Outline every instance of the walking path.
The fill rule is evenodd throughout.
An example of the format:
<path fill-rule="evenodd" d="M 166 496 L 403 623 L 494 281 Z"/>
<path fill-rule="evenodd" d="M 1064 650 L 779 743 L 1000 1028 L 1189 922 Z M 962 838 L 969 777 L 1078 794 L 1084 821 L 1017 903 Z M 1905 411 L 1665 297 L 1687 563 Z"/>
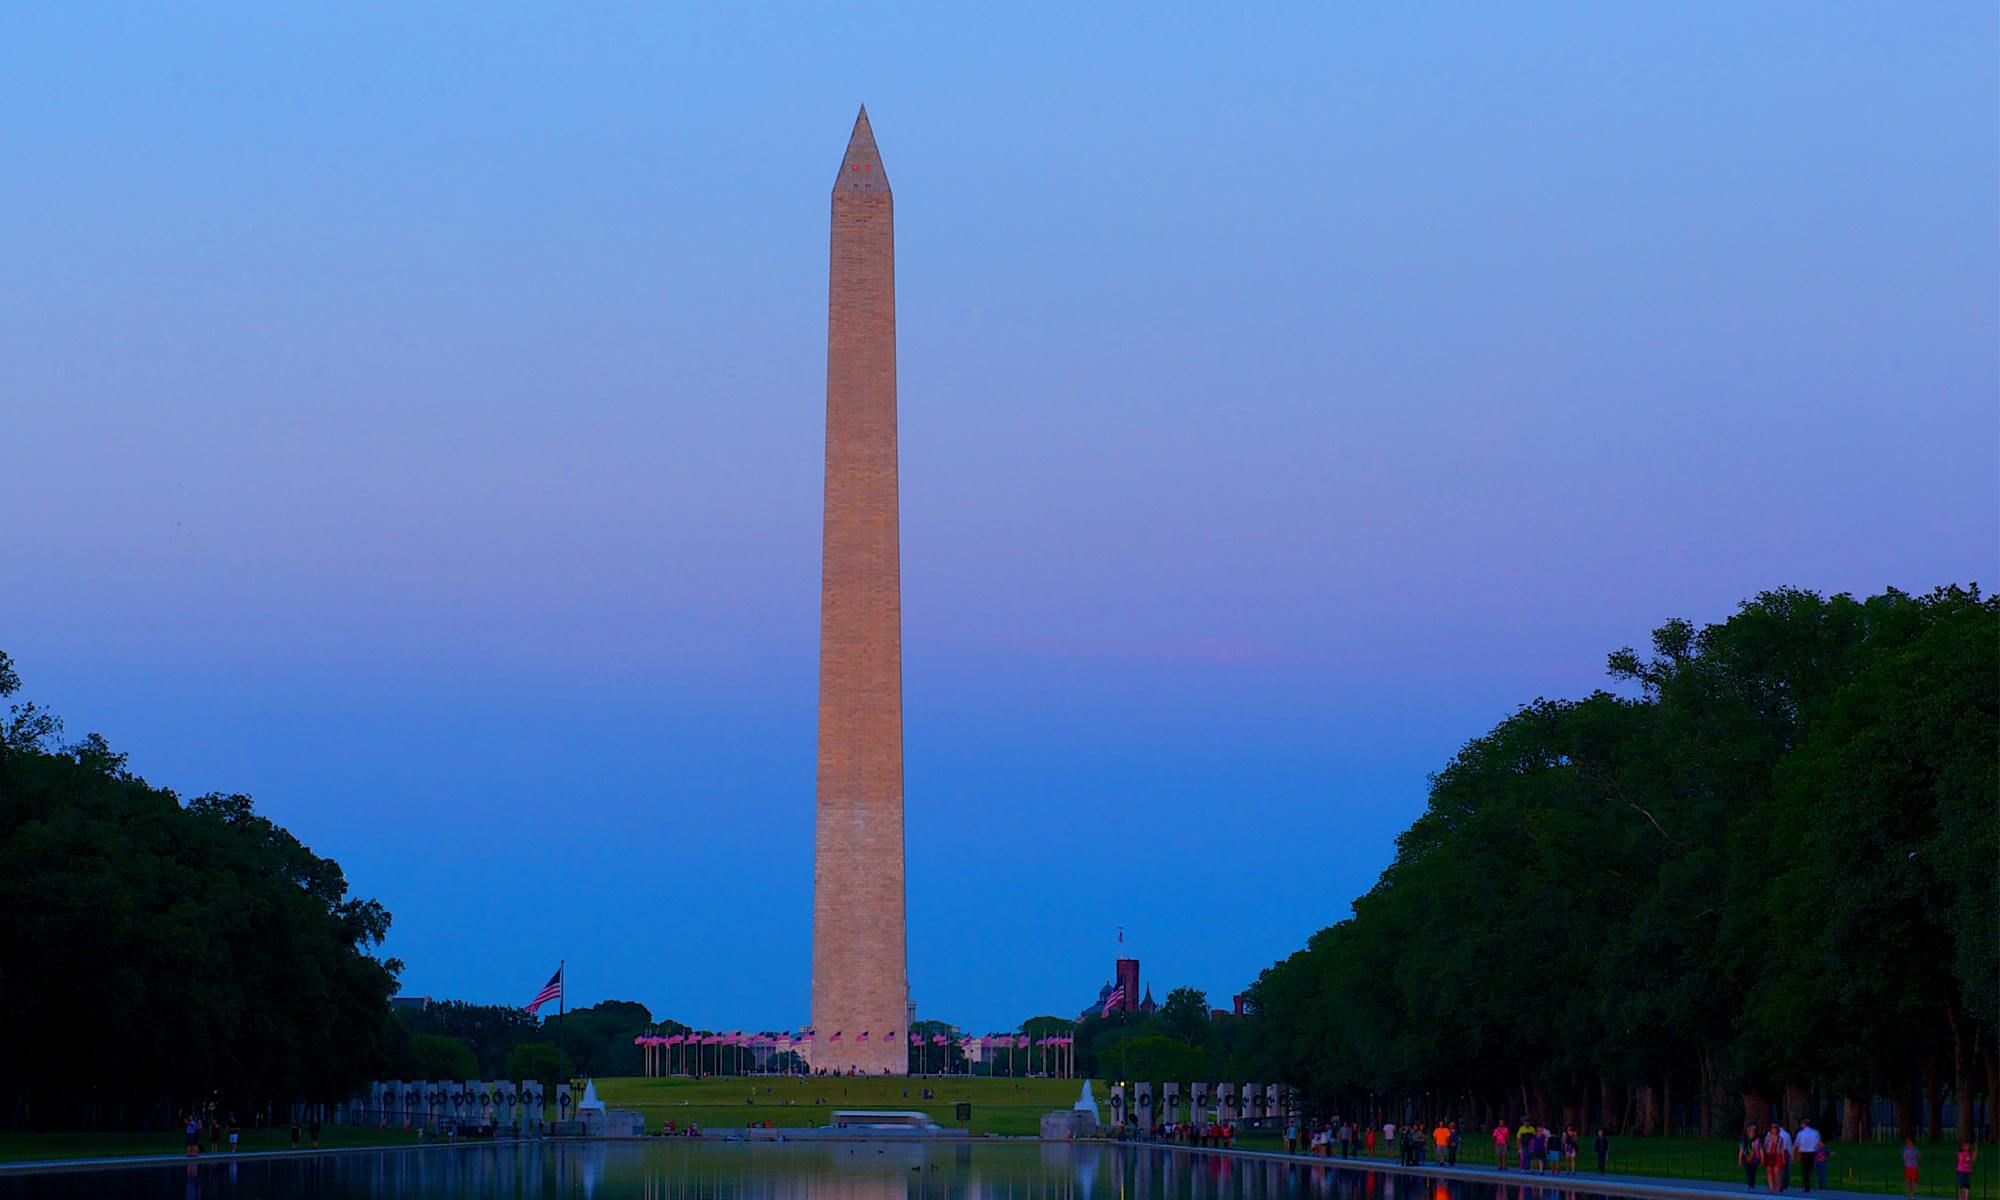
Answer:
<path fill-rule="evenodd" d="M 1192 1147 L 1170 1142 L 1112 1142 L 1108 1144 L 1151 1147 L 1191 1155 L 1212 1155 L 1440 1179 L 1461 1179 L 1535 1189 L 1547 1194 L 1591 1193 L 1654 1200 L 1689 1197 L 1706 1200 L 1723 1195 L 1770 1195 L 1760 1187 L 1754 1193 L 1730 1182 L 1583 1172 L 1565 1175 L 1550 1175 L 1467 1164 L 1452 1166 L 1430 1163 L 1414 1167 L 1384 1159 L 1352 1159 L 1330 1158 L 1272 1150 L 1228 1149 Z M 1884 1200 L 1886 1193 L 1815 1188 L 1809 1195 L 1827 1200 Z M 1782 1195 L 1789 1197 L 1807 1195 L 1795 1186 Z"/>

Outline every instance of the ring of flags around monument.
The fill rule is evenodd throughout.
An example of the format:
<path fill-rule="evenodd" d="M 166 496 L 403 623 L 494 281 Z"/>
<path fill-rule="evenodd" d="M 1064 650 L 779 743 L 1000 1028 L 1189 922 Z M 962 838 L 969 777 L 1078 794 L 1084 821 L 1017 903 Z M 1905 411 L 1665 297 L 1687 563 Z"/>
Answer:
<path fill-rule="evenodd" d="M 646 1054 L 645 1072 L 649 1075 L 674 1073 L 675 1060 L 685 1055 L 705 1055 L 706 1049 L 717 1048 L 716 1073 L 722 1073 L 721 1052 L 728 1047 L 765 1054 L 791 1052 L 805 1055 L 815 1043 L 842 1044 L 850 1035 L 840 1029 L 826 1033 L 807 1027 L 798 1031 L 690 1031 L 682 1033 L 634 1036 L 633 1043 Z M 983 1060 L 991 1051 L 1042 1050 L 1046 1068 L 1050 1054 L 1057 1055 L 1056 1072 L 1066 1077 L 1071 1071 L 1070 1051 L 1076 1039 L 1065 1033 L 1036 1037 L 1023 1033 L 995 1033 L 978 1036 L 911 1031 L 907 1035 L 907 1044 L 923 1058 L 932 1050 L 956 1046 L 969 1063 L 977 1054 Z M 902 1040 L 902 1030 L 892 1029 L 880 1032 L 861 1030 L 851 1036 L 854 1043 L 888 1043 Z M 926 1065 L 921 1065 L 912 1073 L 931 1074 Z M 698 1069 L 699 1059 L 684 1065 Z"/>

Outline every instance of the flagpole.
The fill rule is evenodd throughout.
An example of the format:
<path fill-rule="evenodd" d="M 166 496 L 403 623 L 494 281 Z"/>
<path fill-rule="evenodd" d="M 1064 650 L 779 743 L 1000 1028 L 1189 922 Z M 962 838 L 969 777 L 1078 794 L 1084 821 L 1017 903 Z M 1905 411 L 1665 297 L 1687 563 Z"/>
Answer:
<path fill-rule="evenodd" d="M 559 960 L 558 982 L 559 986 L 558 993 L 559 1007 L 557 1032 L 558 1040 L 558 1069 L 562 1074 L 566 1083 L 568 1074 L 561 1061 L 564 1056 L 564 1026 L 563 1017 L 566 1011 L 566 960 Z"/>

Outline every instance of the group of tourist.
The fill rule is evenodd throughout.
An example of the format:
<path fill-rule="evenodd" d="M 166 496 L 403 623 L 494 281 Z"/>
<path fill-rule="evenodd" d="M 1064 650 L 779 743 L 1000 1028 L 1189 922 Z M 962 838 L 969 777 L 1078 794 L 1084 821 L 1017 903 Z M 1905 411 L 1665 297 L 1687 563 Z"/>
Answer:
<path fill-rule="evenodd" d="M 1581 1141 L 1580 1130 L 1573 1124 L 1566 1124 L 1559 1132 L 1546 1125 L 1525 1117 L 1511 1130 L 1504 1119 L 1497 1122 L 1491 1134 L 1497 1168 L 1504 1171 L 1511 1163 L 1526 1172 L 1544 1174 L 1572 1174 L 1577 1172 Z M 1599 1174 L 1607 1172 L 1610 1142 L 1606 1129 L 1599 1128 L 1592 1142 Z"/>
<path fill-rule="evenodd" d="M 1345 1159 L 1370 1158 L 1393 1151 L 1405 1166 L 1457 1166 L 1461 1139 L 1458 1121 L 1440 1121 L 1430 1130 L 1388 1121 L 1377 1127 L 1337 1117 L 1321 1123 L 1290 1120 L 1283 1132 L 1286 1153 Z M 1813 1122 L 1806 1118 L 1790 1129 L 1780 1122 L 1746 1126 L 1737 1150 L 1747 1189 L 1755 1192 L 1760 1175 L 1771 1193 L 1788 1191 L 1796 1164 L 1804 1193 L 1825 1189 L 1830 1151 Z M 1516 1126 L 1500 1119 L 1491 1132 L 1495 1167 L 1539 1174 L 1577 1173 L 1582 1135 L 1573 1123 L 1558 1130 L 1525 1117 Z M 1235 1127 L 1225 1123 L 1169 1123 L 1160 1130 L 1165 1140 L 1205 1147 L 1228 1148 L 1234 1143 Z M 1954 1162 L 1958 1200 L 1970 1200 L 1971 1176 L 1979 1152 L 1973 1141 L 1960 1142 Z M 1906 1197 L 1915 1200 L 1922 1155 L 1915 1139 L 1906 1139 L 1902 1151 Z M 1605 1128 L 1597 1129 L 1592 1144 L 1598 1174 L 1608 1171 L 1610 1140 Z"/>
<path fill-rule="evenodd" d="M 1972 1141 L 1960 1141 L 1954 1160 L 1958 1200 L 1969 1200 L 1971 1188 L 1973 1166 L 1978 1156 L 1978 1147 Z M 1906 1197 L 1915 1197 L 1919 1177 L 1921 1153 L 1914 1139 L 1906 1137 L 1902 1152 Z M 1821 1172 L 1821 1183 L 1824 1187 L 1824 1169 L 1822 1165 Z"/>
<path fill-rule="evenodd" d="M 205 1133 L 210 1151 L 218 1151 L 226 1133 L 229 1151 L 234 1152 L 239 1149 L 241 1129 L 240 1124 L 232 1112 L 225 1121 L 212 1113 L 206 1116 L 192 1111 L 184 1118 L 185 1151 L 187 1157 L 197 1157 L 202 1151 L 202 1143 Z M 315 1146 L 317 1143 L 317 1122 L 315 1121 Z"/>
<path fill-rule="evenodd" d="M 1794 1164 L 1798 1166 L 1804 1193 L 1810 1194 L 1816 1184 L 1825 1190 L 1827 1163 L 1830 1154 L 1813 1122 L 1808 1118 L 1799 1122 L 1796 1131 L 1779 1122 L 1746 1125 L 1738 1146 L 1738 1163 L 1744 1172 L 1746 1189 L 1754 1192 L 1759 1174 L 1764 1175 L 1768 1191 L 1779 1192 L 1789 1190 Z M 1910 1187 L 1914 1189 L 1914 1175 L 1906 1172 Z M 1909 1161 L 1912 1145 L 1905 1153 L 1905 1161 Z"/>
<path fill-rule="evenodd" d="M 1186 1122 L 1168 1122 L 1160 1127 L 1160 1140 L 1196 1147 L 1227 1149 L 1233 1147 L 1236 1135 L 1236 1128 L 1231 1122 L 1217 1121 L 1190 1121 Z"/>
<path fill-rule="evenodd" d="M 1427 1163 L 1449 1167 L 1458 1166 L 1462 1130 L 1456 1120 L 1441 1120 L 1428 1130 L 1416 1125 L 1386 1121 L 1379 1128 L 1354 1121 L 1337 1118 L 1314 1127 L 1294 1121 L 1286 1125 L 1285 1140 L 1287 1152 L 1345 1159 L 1377 1157 L 1378 1146 L 1385 1153 L 1393 1152 L 1404 1165 L 1421 1166 Z M 1497 1123 L 1492 1134 L 1497 1166 L 1504 1171 L 1513 1163 L 1532 1173 L 1563 1174 L 1576 1172 L 1581 1138 L 1574 1124 L 1558 1131 L 1524 1118 L 1515 1128 L 1503 1120 Z M 1607 1169 L 1610 1144 L 1607 1134 L 1600 1128 L 1594 1142 L 1599 1173 Z"/>

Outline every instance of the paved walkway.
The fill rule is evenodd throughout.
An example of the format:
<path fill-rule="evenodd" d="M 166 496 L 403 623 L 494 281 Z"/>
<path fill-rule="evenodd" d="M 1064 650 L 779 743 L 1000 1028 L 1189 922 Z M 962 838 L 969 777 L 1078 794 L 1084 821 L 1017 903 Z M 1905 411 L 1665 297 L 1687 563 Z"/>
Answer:
<path fill-rule="evenodd" d="M 1703 1200 L 1724 1195 L 1770 1197 L 1761 1187 L 1750 1193 L 1739 1183 L 1651 1176 L 1606 1174 L 1584 1171 L 1569 1175 L 1542 1175 L 1468 1164 L 1447 1166 L 1431 1162 L 1414 1168 L 1388 1159 L 1321 1157 L 1270 1150 L 1196 1148 L 1169 1142 L 1113 1142 L 1109 1144 L 1151 1147 L 1192 1155 L 1213 1155 L 1441 1179 L 1460 1179 L 1534 1189 L 1553 1194 L 1590 1193 L 1655 1200 L 1661 1198 L 1694 1197 Z M 1827 1200 L 1884 1200 L 1886 1193 L 1815 1188 L 1809 1195 Z M 1781 1195 L 1790 1198 L 1802 1198 L 1807 1194 L 1795 1186 Z"/>

